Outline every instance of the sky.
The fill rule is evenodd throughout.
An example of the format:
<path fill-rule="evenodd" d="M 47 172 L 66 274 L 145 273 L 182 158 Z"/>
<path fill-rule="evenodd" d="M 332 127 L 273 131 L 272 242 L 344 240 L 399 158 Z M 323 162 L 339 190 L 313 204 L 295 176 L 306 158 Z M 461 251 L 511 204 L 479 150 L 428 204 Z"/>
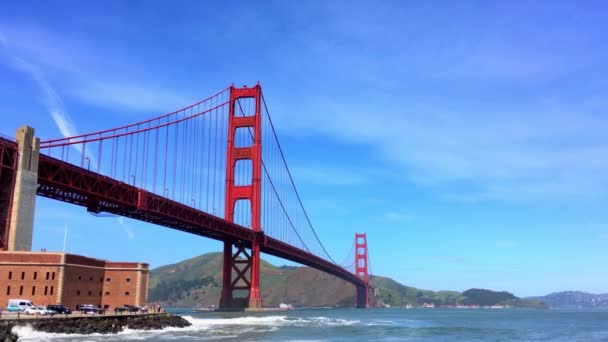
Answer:
<path fill-rule="evenodd" d="M 42 140 L 120 126 L 165 113 L 195 102 L 229 86 L 261 83 L 279 137 L 306 209 L 322 241 L 336 260 L 347 254 L 355 232 L 367 232 L 372 271 L 411 286 L 434 290 L 464 290 L 474 287 L 509 291 L 521 297 L 566 290 L 581 290 L 596 293 L 608 292 L 608 209 L 608 43 L 608 6 L 605 2 L 471 1 L 447 2 L 394 1 L 372 2 L 314 1 L 305 2 L 177 1 L 84 2 L 80 1 L 19 1 L 0 4 L 0 134 L 11 137 L 20 125 L 31 124 Z M 91 216 L 82 208 L 37 197 L 33 249 L 63 250 L 64 226 L 68 226 L 67 251 L 103 259 L 145 261 L 156 267 L 222 249 L 219 242 L 123 218 Z M 291 262 L 264 256 L 277 265 Z"/>

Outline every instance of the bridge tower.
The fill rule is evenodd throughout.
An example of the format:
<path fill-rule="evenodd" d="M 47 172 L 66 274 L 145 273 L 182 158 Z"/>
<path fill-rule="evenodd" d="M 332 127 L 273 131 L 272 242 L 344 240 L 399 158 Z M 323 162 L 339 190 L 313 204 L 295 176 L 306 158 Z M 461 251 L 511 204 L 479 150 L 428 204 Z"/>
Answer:
<path fill-rule="evenodd" d="M 360 234 L 358 232 L 355 237 L 355 274 L 364 281 L 365 285 L 363 286 L 357 286 L 357 291 L 356 295 L 357 307 L 362 308 L 368 307 L 369 303 L 369 283 L 368 260 L 368 252 L 366 234 L 364 233 Z"/>
<path fill-rule="evenodd" d="M 38 175 L 39 147 L 40 141 L 35 135 L 34 129 L 28 126 L 23 126 L 16 130 L 17 151 L 16 170 L 12 182 L 13 186 L 11 190 L 3 189 L 2 202 L 8 202 L 8 206 L 10 213 L 4 215 L 8 221 L 8 229 L 5 229 L 3 249 L 10 251 L 31 251 L 35 204 Z M 10 200 L 6 201 L 6 196 L 10 196 Z"/>
<path fill-rule="evenodd" d="M 264 234 L 261 229 L 261 182 L 262 170 L 261 131 L 261 87 L 258 83 L 255 87 L 230 88 L 230 95 L 228 129 L 225 211 L 225 219 L 230 222 L 234 222 L 234 214 L 236 202 L 240 200 L 250 201 L 251 209 L 251 225 L 252 233 L 250 241 L 224 241 L 223 264 L 223 280 L 220 301 L 220 308 L 226 309 L 247 307 L 251 310 L 262 309 L 262 300 L 259 287 L 260 275 L 260 245 L 264 240 Z M 251 160 L 252 172 L 251 183 L 246 185 L 235 185 L 235 172 L 237 161 Z M 253 136 L 253 142 L 250 146 L 240 147 L 235 145 L 235 133 L 238 128 L 248 128 Z M 254 99 L 254 113 L 244 113 L 250 116 L 237 116 L 236 104 L 239 99 Z M 244 301 L 234 297 L 234 290 L 248 290 L 248 300 Z M 250 253 L 246 252 L 245 246 L 250 246 Z M 237 277 L 232 279 L 233 271 Z M 233 254 L 233 246 L 237 248 Z"/>

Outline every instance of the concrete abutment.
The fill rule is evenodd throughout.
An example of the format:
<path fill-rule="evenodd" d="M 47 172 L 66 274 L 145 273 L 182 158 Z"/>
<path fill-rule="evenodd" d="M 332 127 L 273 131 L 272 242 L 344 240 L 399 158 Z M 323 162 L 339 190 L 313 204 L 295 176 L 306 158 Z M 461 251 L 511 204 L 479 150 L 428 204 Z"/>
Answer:
<path fill-rule="evenodd" d="M 30 251 L 32 246 L 32 241 L 34 217 L 38 176 L 39 151 L 40 141 L 35 135 L 34 128 L 27 126 L 22 126 L 16 132 L 16 137 L 18 153 L 19 158 L 17 164 L 15 183 L 12 200 L 12 205 L 9 228 L 7 251 Z"/>

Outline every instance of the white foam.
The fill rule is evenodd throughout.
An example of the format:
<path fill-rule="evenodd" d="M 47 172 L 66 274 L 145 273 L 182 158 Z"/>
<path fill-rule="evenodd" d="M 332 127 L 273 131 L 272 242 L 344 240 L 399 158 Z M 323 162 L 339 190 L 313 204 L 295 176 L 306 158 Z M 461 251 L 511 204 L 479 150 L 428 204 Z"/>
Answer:
<path fill-rule="evenodd" d="M 19 336 L 19 341 L 50 341 L 63 338 L 68 339 L 73 339 L 78 338 L 79 341 L 86 340 L 90 341 L 97 340 L 104 340 L 111 336 L 129 335 L 129 339 L 145 339 L 145 336 L 140 335 L 143 331 L 128 330 L 128 329 L 116 334 L 105 334 L 97 333 L 84 335 L 78 334 L 52 333 L 38 331 L 34 330 L 30 324 L 22 326 L 13 326 L 12 332 Z"/>
<path fill-rule="evenodd" d="M 175 327 L 168 327 L 161 330 L 142 330 L 126 329 L 116 334 L 90 334 L 86 335 L 42 332 L 33 330 L 32 325 L 16 326 L 12 330 L 20 337 L 18 341 L 49 341 L 59 339 L 67 339 L 97 341 L 108 339 L 120 340 L 126 336 L 130 339 L 145 340 L 157 335 L 172 332 L 178 332 L 179 336 L 168 334 L 162 339 L 180 339 L 188 337 L 203 339 L 207 337 L 192 333 L 208 331 L 211 339 L 232 339 L 249 332 L 270 332 L 278 330 L 283 326 L 294 326 L 298 327 L 315 326 L 349 326 L 361 322 L 336 318 L 318 317 L 259 316 L 249 316 L 230 318 L 197 318 L 190 316 L 183 316 L 191 325 L 183 328 Z"/>
<path fill-rule="evenodd" d="M 192 325 L 185 329 L 206 329 L 217 326 L 237 326 L 235 325 L 252 326 L 277 327 L 284 326 L 303 326 L 307 325 L 328 326 L 353 325 L 361 322 L 335 318 L 321 317 L 299 317 L 277 316 L 250 316 L 231 318 L 195 318 L 191 316 L 183 316 L 183 318 L 189 321 Z"/>
<path fill-rule="evenodd" d="M 358 320 L 349 320 L 337 318 L 330 318 L 321 316 L 321 317 L 300 318 L 301 323 L 307 324 L 311 323 L 320 326 L 348 326 L 355 325 L 361 322 Z"/>
<path fill-rule="evenodd" d="M 265 325 L 263 326 L 282 325 L 288 323 L 287 316 L 263 316 L 259 317 L 253 316 L 249 316 L 233 318 L 195 318 L 191 316 L 183 316 L 183 318 L 190 322 L 193 325 L 190 327 L 200 327 L 207 328 L 211 326 L 222 325 Z"/>

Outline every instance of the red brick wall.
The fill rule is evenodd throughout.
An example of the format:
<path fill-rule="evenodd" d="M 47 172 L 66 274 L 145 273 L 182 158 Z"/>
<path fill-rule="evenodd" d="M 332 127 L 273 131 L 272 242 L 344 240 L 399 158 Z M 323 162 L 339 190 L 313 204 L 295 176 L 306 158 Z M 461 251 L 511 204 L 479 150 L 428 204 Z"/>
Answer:
<path fill-rule="evenodd" d="M 59 281 L 59 263 L 61 259 L 61 254 L 51 254 L 39 253 L 33 254 L 21 252 L 4 252 L 0 254 L 0 306 L 6 307 L 9 299 L 28 299 L 37 305 L 41 305 L 56 304 L 58 300 Z"/>
<path fill-rule="evenodd" d="M 63 304 L 73 309 L 79 304 L 92 304 L 100 307 L 103 287 L 104 268 L 67 265 L 65 266 L 63 296 Z"/>
<path fill-rule="evenodd" d="M 148 272 L 148 264 L 128 262 L 109 262 L 77 255 L 65 254 L 65 264 L 62 264 L 62 253 L 14 252 L 0 252 L 0 306 L 6 307 L 8 299 L 29 299 L 38 305 L 44 305 L 61 303 L 73 309 L 79 304 L 91 304 L 111 309 L 125 304 L 136 305 L 144 305 L 147 297 L 146 291 Z M 63 286 L 62 301 L 59 297 L 60 289 L 60 274 L 63 265 Z M 142 274 L 138 289 L 138 273 Z M 141 292 L 137 302 L 137 291 Z M 8 272 L 12 272 L 10 281 Z M 6 293 L 10 285 L 10 294 Z M 19 294 L 22 286 L 24 291 Z M 35 286 L 34 294 L 31 293 Z M 22 272 L 25 272 L 22 280 Z M 36 279 L 33 278 L 36 271 Z"/>
<path fill-rule="evenodd" d="M 110 268 L 126 268 L 137 269 L 141 263 L 133 262 L 116 262 L 108 261 L 105 263 L 105 267 Z M 147 268 L 147 264 L 145 264 L 146 266 Z"/>
<path fill-rule="evenodd" d="M 66 264 L 75 264 L 79 265 L 88 266 L 101 267 L 101 268 L 105 267 L 105 265 L 106 261 L 99 259 L 91 258 L 83 256 L 71 254 L 66 254 L 65 261 Z"/>
<path fill-rule="evenodd" d="M 150 271 L 146 270 L 141 272 L 140 295 L 140 302 L 142 302 L 138 305 L 144 305 L 148 302 L 147 297 L 148 299 L 148 280 L 149 272 Z M 145 267 L 147 268 L 147 264 L 145 264 L 146 266 Z"/>
<path fill-rule="evenodd" d="M 132 305 L 139 305 L 141 304 L 136 302 L 137 284 L 137 276 L 138 272 L 137 268 L 133 269 L 115 269 L 107 268 L 105 274 L 106 280 L 104 283 L 104 289 L 103 304 L 111 308 L 127 304 Z"/>
<path fill-rule="evenodd" d="M 28 265 L 14 266 L 0 265 L 0 306 L 6 307 L 9 299 L 16 299 L 18 298 L 29 299 L 37 305 L 45 305 L 57 303 L 57 297 L 59 286 L 58 282 L 59 266 L 46 266 Z M 49 272 L 49 280 L 46 280 L 46 273 Z M 56 280 L 53 280 L 51 276 L 54 272 Z M 9 273 L 12 273 L 11 279 L 8 279 Z M 36 280 L 34 280 L 34 274 L 36 274 Z M 22 274 L 24 278 L 22 281 Z"/>
<path fill-rule="evenodd" d="M 20 252 L 1 252 L 0 262 L 5 263 L 15 262 L 22 263 L 60 263 L 62 254 L 58 253 L 42 253 Z"/>

